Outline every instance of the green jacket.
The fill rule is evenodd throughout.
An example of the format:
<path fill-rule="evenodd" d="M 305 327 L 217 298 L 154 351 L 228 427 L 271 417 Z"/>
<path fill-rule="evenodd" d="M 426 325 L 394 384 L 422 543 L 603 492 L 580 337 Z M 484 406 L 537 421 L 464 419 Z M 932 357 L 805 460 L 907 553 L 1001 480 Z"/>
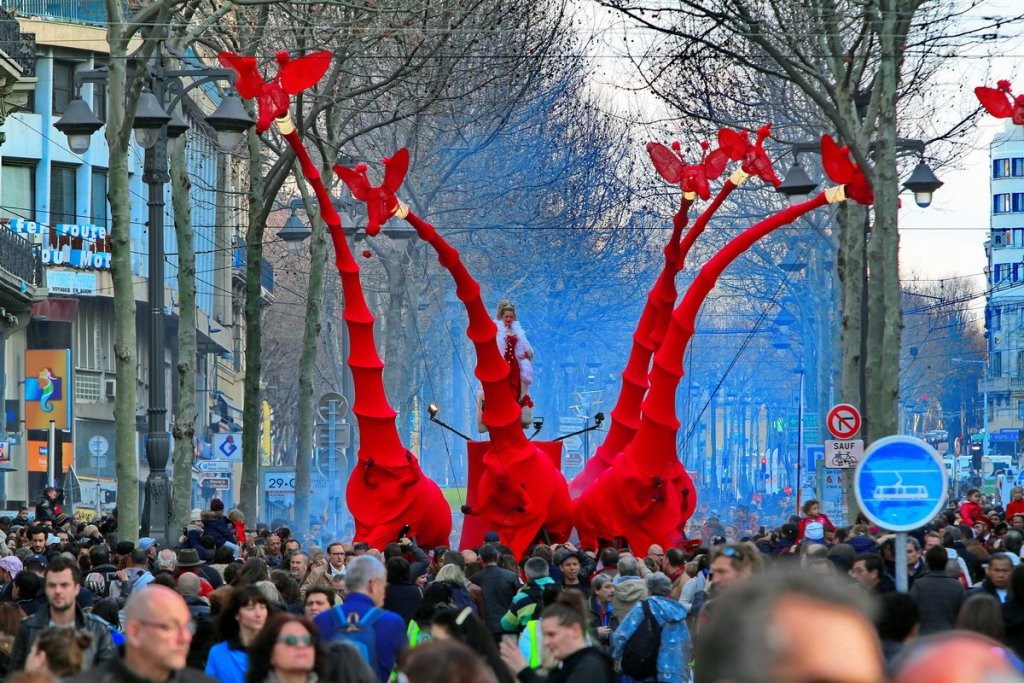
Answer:
<path fill-rule="evenodd" d="M 549 577 L 543 577 L 534 581 L 529 582 L 514 596 L 509 609 L 501 620 L 501 625 L 504 631 L 512 633 L 520 632 L 525 626 L 528 621 L 532 620 L 546 588 L 555 585 L 555 581 Z"/>

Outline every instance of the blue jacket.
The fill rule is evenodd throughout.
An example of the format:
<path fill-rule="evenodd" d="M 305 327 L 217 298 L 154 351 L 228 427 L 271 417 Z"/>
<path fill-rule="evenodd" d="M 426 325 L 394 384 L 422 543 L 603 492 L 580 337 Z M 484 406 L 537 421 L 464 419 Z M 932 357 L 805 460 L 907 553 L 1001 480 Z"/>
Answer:
<path fill-rule="evenodd" d="M 383 616 L 373 624 L 374 642 L 377 658 L 377 663 L 371 663 L 381 683 L 386 683 L 389 679 L 401 649 L 408 645 L 407 627 L 401 616 L 388 610 L 383 610 Z M 344 604 L 331 608 L 338 611 L 341 622 L 347 622 L 347 615 L 354 612 L 361 617 L 374 606 L 372 599 L 367 595 L 360 593 L 351 593 L 346 596 Z M 321 632 L 324 642 L 329 641 L 334 633 L 325 633 L 324 629 L 334 623 L 328 611 L 317 616 L 314 622 Z"/>
<path fill-rule="evenodd" d="M 205 669 L 205 673 L 217 679 L 223 683 L 245 683 L 249 662 L 247 651 L 239 646 L 238 642 L 232 643 L 227 641 L 216 644 L 210 649 Z"/>
<path fill-rule="evenodd" d="M 685 621 L 688 612 L 679 602 L 668 597 L 654 596 L 643 600 L 633 608 L 612 635 L 613 657 L 616 662 L 621 662 L 622 655 L 627 642 L 644 618 L 642 602 L 647 601 L 652 613 L 662 627 L 661 640 L 658 656 L 658 668 L 657 682 L 662 683 L 685 683 L 691 679 L 689 663 L 691 659 L 692 642 Z"/>

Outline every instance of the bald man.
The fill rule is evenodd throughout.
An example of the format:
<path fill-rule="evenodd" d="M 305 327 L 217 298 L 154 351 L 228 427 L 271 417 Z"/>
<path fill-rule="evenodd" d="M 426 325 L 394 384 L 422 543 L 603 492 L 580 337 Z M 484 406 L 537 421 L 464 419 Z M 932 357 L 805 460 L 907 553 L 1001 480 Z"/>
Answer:
<path fill-rule="evenodd" d="M 165 683 L 172 680 L 176 683 L 215 683 L 216 680 L 198 671 L 185 667 L 192 636 L 190 613 L 183 598 L 175 591 L 160 585 L 150 585 L 133 593 L 124 609 L 125 641 L 123 658 L 118 658 L 93 668 L 71 679 L 71 683 L 109 683 L 144 680 Z"/>
<path fill-rule="evenodd" d="M 932 683 L 983 683 L 987 681 L 1019 681 L 1021 674 L 1018 668 L 1019 661 L 1000 643 L 980 634 L 961 631 L 954 631 L 922 638 L 910 645 L 902 657 L 900 666 L 893 678 L 894 683 L 915 683 L 921 681 Z"/>

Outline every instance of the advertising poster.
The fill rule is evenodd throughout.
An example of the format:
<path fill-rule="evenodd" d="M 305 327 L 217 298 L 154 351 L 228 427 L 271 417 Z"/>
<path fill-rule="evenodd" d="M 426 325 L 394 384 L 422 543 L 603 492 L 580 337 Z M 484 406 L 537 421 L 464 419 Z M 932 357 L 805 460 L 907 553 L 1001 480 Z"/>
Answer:
<path fill-rule="evenodd" d="M 57 430 L 70 430 L 72 425 L 71 418 L 71 352 L 67 349 L 55 350 L 26 350 L 25 356 L 25 425 L 27 430 L 47 430 L 52 420 Z"/>

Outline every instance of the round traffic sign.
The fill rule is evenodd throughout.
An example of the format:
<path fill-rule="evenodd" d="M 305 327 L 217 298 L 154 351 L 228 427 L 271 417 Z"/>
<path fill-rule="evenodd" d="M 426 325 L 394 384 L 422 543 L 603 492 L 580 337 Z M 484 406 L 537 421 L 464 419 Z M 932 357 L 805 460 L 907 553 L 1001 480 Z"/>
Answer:
<path fill-rule="evenodd" d="M 854 482 L 855 495 L 860 508 L 871 522 L 883 528 L 898 532 L 914 530 L 931 521 L 943 508 L 946 501 L 948 480 L 945 466 L 935 449 L 921 439 L 905 436 L 890 436 L 874 442 L 865 453 L 856 470 Z"/>
<path fill-rule="evenodd" d="M 340 394 L 336 392 L 327 392 L 319 398 L 317 407 L 318 413 L 322 419 L 328 420 L 333 409 L 335 418 L 339 419 L 343 417 L 347 414 L 349 408 L 347 400 Z"/>
<path fill-rule="evenodd" d="M 101 457 L 107 453 L 109 449 L 109 443 L 107 439 L 99 434 L 91 438 L 88 442 L 88 447 L 91 454 L 96 457 Z"/>
<path fill-rule="evenodd" d="M 861 425 L 861 416 L 857 408 L 849 404 L 840 404 L 833 407 L 827 414 L 826 425 L 831 434 L 838 439 L 849 439 L 859 432 Z"/>

